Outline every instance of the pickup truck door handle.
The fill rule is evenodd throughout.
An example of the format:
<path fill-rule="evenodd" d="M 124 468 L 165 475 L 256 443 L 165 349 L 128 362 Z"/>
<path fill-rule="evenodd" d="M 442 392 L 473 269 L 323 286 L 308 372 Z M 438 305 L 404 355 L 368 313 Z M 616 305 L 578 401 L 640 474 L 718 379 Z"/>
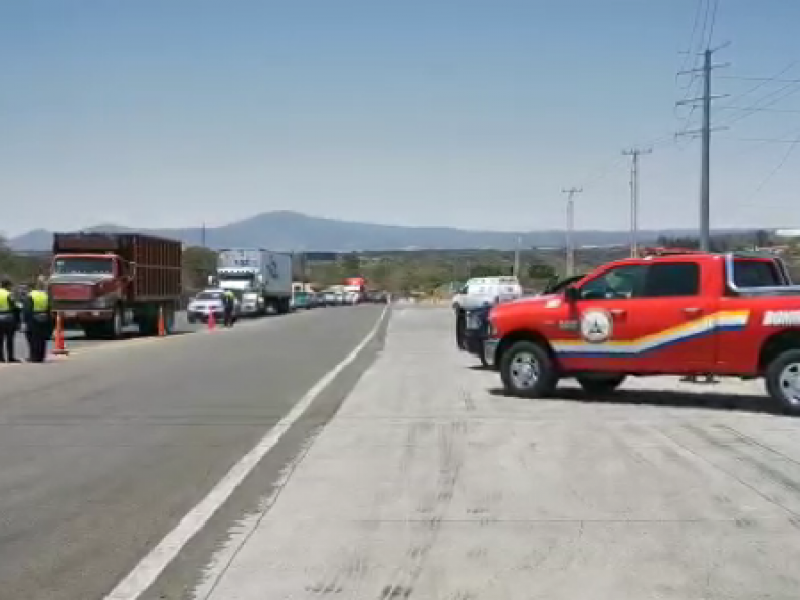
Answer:
<path fill-rule="evenodd" d="M 703 309 L 696 307 L 688 307 L 682 309 L 685 314 L 695 316 L 701 313 Z"/>
<path fill-rule="evenodd" d="M 623 309 L 611 309 L 609 312 L 615 317 L 620 317 L 625 315 L 626 311 Z"/>

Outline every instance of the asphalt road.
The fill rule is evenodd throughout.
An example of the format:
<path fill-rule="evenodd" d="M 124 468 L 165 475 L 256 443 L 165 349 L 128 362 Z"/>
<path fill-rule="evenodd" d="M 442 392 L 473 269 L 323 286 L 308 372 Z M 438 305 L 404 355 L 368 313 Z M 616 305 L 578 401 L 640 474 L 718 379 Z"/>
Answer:
<path fill-rule="evenodd" d="M 40 600 L 90 600 L 103 598 L 278 420 L 326 373 L 338 363 L 373 329 L 383 306 L 358 306 L 315 310 L 237 324 L 231 331 L 101 343 L 45 364 L 0 365 L 0 598 Z M 328 397 L 319 403 L 325 410 L 310 413 L 242 487 L 241 495 L 232 499 L 159 582 L 169 598 L 182 595 L 186 581 L 197 580 L 199 569 L 242 511 L 269 489 L 290 457 L 296 454 L 307 435 L 326 421 L 377 350 L 373 346 L 361 361 L 334 382 Z"/>
<path fill-rule="evenodd" d="M 698 600 L 794 600 L 800 596 L 800 420 L 762 412 L 761 384 L 723 383 L 716 386 L 694 386 L 669 378 L 635 381 L 602 402 L 566 385 L 557 399 L 532 401 L 503 396 L 496 373 L 480 370 L 475 359 L 454 350 L 451 312 L 445 309 L 397 308 L 393 312 L 385 349 L 299 463 L 280 492 L 241 522 L 226 546 L 207 567 L 195 589 L 199 600 L 236 600 L 346 598 L 356 600 L 545 598 L 549 600 Z"/>
<path fill-rule="evenodd" d="M 77 330 L 69 330 L 65 332 L 65 341 L 66 345 L 69 350 L 78 350 L 117 343 L 117 341 L 111 340 L 88 340 L 82 332 Z M 175 333 L 180 334 L 191 333 L 202 330 L 205 326 L 198 324 L 189 324 L 186 318 L 186 313 L 182 311 L 176 314 L 175 329 Z M 21 360 L 27 360 L 28 356 L 28 347 L 24 334 L 20 332 L 16 338 L 16 350 L 17 358 Z M 134 326 L 130 326 L 125 328 L 123 339 L 128 339 L 139 338 L 138 328 Z M 52 341 L 49 346 L 52 348 Z"/>

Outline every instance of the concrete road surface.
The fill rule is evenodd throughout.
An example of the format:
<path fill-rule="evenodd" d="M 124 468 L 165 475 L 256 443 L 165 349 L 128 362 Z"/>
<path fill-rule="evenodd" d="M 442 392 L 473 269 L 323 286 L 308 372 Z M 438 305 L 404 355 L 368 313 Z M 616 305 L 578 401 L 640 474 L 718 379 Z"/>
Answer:
<path fill-rule="evenodd" d="M 165 338 L 113 342 L 46 364 L 0 365 L 0 598 L 12 600 L 90 600 L 103 598 L 135 566 L 272 426 L 323 376 L 352 351 L 377 323 L 382 307 L 362 306 L 305 312 L 238 324 L 234 329 Z M 183 593 L 178 581 L 196 581 L 199 569 L 239 515 L 270 489 L 287 460 L 296 454 L 309 434 L 326 420 L 377 350 L 372 346 L 349 369 L 342 372 L 316 406 L 290 432 L 243 485 L 240 494 L 221 509 L 163 577 L 171 598 Z"/>
<path fill-rule="evenodd" d="M 190 597 L 217 600 L 249 600 L 341 598 L 351 600 L 442 599 L 669 600 L 797 600 L 800 596 L 800 420 L 761 413 L 757 384 L 726 383 L 708 387 L 680 385 L 670 377 L 633 383 L 617 395 L 602 401 L 565 388 L 560 399 L 531 401 L 502 396 L 496 374 L 476 369 L 477 361 L 453 348 L 451 313 L 445 309 L 397 308 L 393 313 L 385 349 L 281 486 L 240 522 L 203 571 Z M 147 598 L 179 598 L 178 587 L 162 586 Z M 120 486 L 131 474 L 120 473 Z"/>

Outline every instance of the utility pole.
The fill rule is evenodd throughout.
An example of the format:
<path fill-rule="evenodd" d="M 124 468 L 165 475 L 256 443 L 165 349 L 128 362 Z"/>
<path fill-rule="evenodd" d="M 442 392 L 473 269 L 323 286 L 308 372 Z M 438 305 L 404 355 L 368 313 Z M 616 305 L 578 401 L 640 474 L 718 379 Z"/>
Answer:
<path fill-rule="evenodd" d="M 201 228 L 201 247 L 205 248 L 206 246 L 206 226 L 204 222 L 203 221 Z"/>
<path fill-rule="evenodd" d="M 566 223 L 566 276 L 569 277 L 574 274 L 575 262 L 574 239 L 573 241 L 574 231 L 574 198 L 575 194 L 582 193 L 582 189 L 573 187 L 569 189 L 563 189 L 562 193 L 567 193 Z"/>
<path fill-rule="evenodd" d="M 513 274 L 515 277 L 519 277 L 520 261 L 520 256 L 521 236 L 517 236 L 516 241 L 516 246 L 514 258 L 514 263 Z"/>
<path fill-rule="evenodd" d="M 698 98 L 683 100 L 676 105 L 701 104 L 703 109 L 702 126 L 700 130 L 692 131 L 685 131 L 678 134 L 695 136 L 699 134 L 702 140 L 700 204 L 699 225 L 700 249 L 704 251 L 710 251 L 710 158 L 711 132 L 727 128 L 711 128 L 711 114 L 712 100 L 725 97 L 728 95 L 720 95 L 712 96 L 711 89 L 712 70 L 729 66 L 728 64 L 712 65 L 713 54 L 730 44 L 726 43 L 714 49 L 708 48 L 702 53 L 703 59 L 703 65 L 699 68 L 680 72 L 679 75 L 701 73 L 703 80 L 703 95 Z"/>
<path fill-rule="evenodd" d="M 622 152 L 622 156 L 630 156 L 632 160 L 631 165 L 631 177 L 630 181 L 631 195 L 630 222 L 630 247 L 631 257 L 636 257 L 638 253 L 638 223 L 639 201 L 639 159 L 640 155 L 652 154 L 652 149 L 645 149 L 633 148 Z"/>

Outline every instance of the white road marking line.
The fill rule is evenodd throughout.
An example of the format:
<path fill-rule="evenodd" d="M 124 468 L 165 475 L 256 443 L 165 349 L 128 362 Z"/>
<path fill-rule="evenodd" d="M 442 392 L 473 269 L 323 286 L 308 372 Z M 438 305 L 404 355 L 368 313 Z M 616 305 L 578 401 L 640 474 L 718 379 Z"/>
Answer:
<path fill-rule="evenodd" d="M 155 581 L 189 541 L 198 533 L 271 449 L 278 443 L 283 436 L 302 416 L 336 376 L 352 363 L 377 334 L 388 312 L 388 304 L 382 312 L 374 327 L 344 359 L 318 381 L 295 405 L 292 410 L 265 434 L 252 450 L 240 459 L 198 504 L 185 515 L 174 529 L 163 538 L 103 600 L 137 600 Z"/>

